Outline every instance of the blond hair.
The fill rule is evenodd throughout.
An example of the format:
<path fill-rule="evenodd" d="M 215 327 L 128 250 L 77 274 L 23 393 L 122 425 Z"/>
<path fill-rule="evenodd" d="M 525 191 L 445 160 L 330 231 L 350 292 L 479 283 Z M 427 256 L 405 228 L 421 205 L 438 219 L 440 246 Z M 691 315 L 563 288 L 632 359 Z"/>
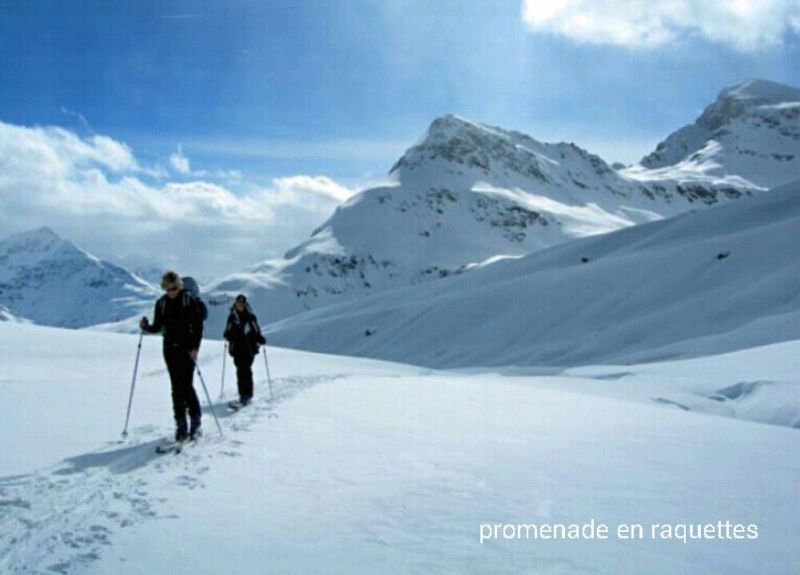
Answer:
<path fill-rule="evenodd" d="M 166 290 L 170 286 L 176 286 L 179 290 L 183 288 L 183 282 L 181 277 L 174 270 L 169 270 L 164 273 L 161 279 L 160 286 L 161 288 Z"/>

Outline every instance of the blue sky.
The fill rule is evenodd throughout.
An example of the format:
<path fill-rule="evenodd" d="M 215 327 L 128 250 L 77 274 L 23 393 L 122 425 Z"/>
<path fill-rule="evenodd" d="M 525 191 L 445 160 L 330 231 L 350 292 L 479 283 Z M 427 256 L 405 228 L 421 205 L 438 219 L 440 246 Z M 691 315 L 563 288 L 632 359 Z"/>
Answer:
<path fill-rule="evenodd" d="M 258 187 L 281 188 L 274 180 L 299 176 L 325 177 L 348 189 L 357 189 L 383 176 L 405 148 L 415 142 L 435 117 L 450 113 L 528 133 L 539 140 L 571 140 L 611 161 L 635 161 L 673 130 L 692 121 L 722 88 L 753 76 L 800 86 L 800 9 L 797 0 L 766 0 L 755 9 L 739 2 L 655 1 L 629 15 L 633 2 L 566 0 L 427 1 L 387 0 L 232 2 L 91 2 L 0 2 L 0 122 L 17 127 L 60 126 L 84 140 L 101 134 L 124 146 L 135 159 L 137 178 L 148 185 L 205 180 L 241 196 Z M 288 234 L 264 241 L 266 255 L 276 255 L 309 231 L 331 205 L 299 218 Z M 35 222 L 30 218 L 6 221 L 12 230 Z M 103 169 L 112 184 L 121 177 Z M 711 7 L 730 3 L 730 11 Z"/>
<path fill-rule="evenodd" d="M 342 178 L 358 178 L 367 173 L 386 171 L 394 160 L 392 147 L 414 142 L 434 117 L 451 112 L 496 125 L 528 131 L 533 137 L 593 142 L 629 141 L 621 160 L 632 161 L 649 150 L 636 145 L 654 143 L 694 117 L 725 86 L 753 76 L 800 85 L 800 50 L 795 36 L 783 48 L 744 53 L 698 39 L 647 51 L 615 46 L 579 45 L 566 38 L 535 32 L 524 24 L 520 0 L 411 2 L 322 0 L 265 2 L 8 2 L 1 10 L 0 119 L 13 123 L 77 125 L 62 109 L 81 113 L 95 130 L 130 144 L 140 154 L 158 155 L 182 142 L 186 154 L 200 162 L 274 175 L 319 172 Z M 350 140 L 377 143 L 377 151 L 361 149 L 315 158 L 313 151 L 295 160 L 286 152 L 245 148 L 271 145 Z"/>

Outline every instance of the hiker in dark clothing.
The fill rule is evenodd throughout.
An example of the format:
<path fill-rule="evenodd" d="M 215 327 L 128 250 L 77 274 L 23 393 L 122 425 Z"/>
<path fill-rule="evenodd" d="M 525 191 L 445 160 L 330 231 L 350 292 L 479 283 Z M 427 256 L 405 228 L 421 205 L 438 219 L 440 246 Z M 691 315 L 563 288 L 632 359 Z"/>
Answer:
<path fill-rule="evenodd" d="M 144 331 L 163 334 L 163 354 L 171 380 L 173 408 L 176 426 L 175 441 L 183 441 L 196 438 L 200 434 L 201 424 L 201 411 L 199 402 L 193 386 L 193 376 L 197 357 L 203 333 L 201 305 L 189 290 L 183 289 L 183 282 L 180 276 L 173 271 L 168 271 L 162 277 L 161 286 L 166 293 L 155 303 L 154 321 L 151 325 L 146 317 L 141 320 L 139 326 Z M 187 412 L 191 426 L 187 429 Z"/>
<path fill-rule="evenodd" d="M 223 336 L 229 343 L 228 350 L 233 359 L 237 369 L 237 383 L 241 406 L 247 405 L 253 397 L 253 382 L 252 365 L 261 345 L 265 344 L 266 340 L 262 334 L 256 317 L 252 312 L 245 295 L 238 294 L 231 309 Z"/>

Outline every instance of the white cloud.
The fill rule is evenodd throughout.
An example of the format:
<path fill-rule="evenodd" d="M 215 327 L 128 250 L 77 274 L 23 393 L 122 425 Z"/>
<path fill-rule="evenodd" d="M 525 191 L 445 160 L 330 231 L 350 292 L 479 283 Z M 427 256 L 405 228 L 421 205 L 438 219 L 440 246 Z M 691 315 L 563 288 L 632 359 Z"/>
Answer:
<path fill-rule="evenodd" d="M 190 160 L 183 150 L 182 145 L 179 145 L 177 151 L 170 155 L 169 159 L 169 163 L 173 171 L 182 176 L 198 178 L 209 178 L 224 181 L 231 184 L 238 184 L 242 179 L 242 175 L 241 171 L 234 169 L 196 170 L 192 169 Z M 150 170 L 148 174 L 158 178 L 162 178 L 166 177 L 162 168 L 160 172 L 157 170 Z"/>
<path fill-rule="evenodd" d="M 129 147 L 104 136 L 94 135 L 86 139 L 82 139 L 72 132 L 58 127 L 39 127 L 31 128 L 7 124 L 0 122 L 0 164 L 2 168 L 0 178 L 13 177 L 24 170 L 43 171 L 50 176 L 67 177 L 75 171 L 93 168 L 104 168 L 113 173 L 135 172 L 140 168 Z"/>
<path fill-rule="evenodd" d="M 182 146 L 179 145 L 177 151 L 170 156 L 169 160 L 173 169 L 180 174 L 187 175 L 191 173 L 190 161 L 188 157 L 183 153 Z"/>
<path fill-rule="evenodd" d="M 341 200 L 353 192 L 324 176 L 294 176 L 277 179 L 266 189 L 249 184 L 237 170 L 216 170 L 208 174 L 215 182 L 204 181 L 199 175 L 204 171 L 188 171 L 196 181 L 169 181 L 166 174 L 156 185 L 139 177 L 152 173 L 143 169 L 128 146 L 110 137 L 96 134 L 83 138 L 63 128 L 19 126 L 0 122 L 0 236 L 48 225 L 93 253 L 111 260 L 135 257 L 139 261 L 150 261 L 192 270 L 199 275 L 208 276 L 235 271 L 263 259 L 275 256 L 303 240 Z M 226 185 L 235 185 L 236 194 Z"/>
<path fill-rule="evenodd" d="M 278 197 L 291 203 L 303 196 L 318 196 L 324 199 L 333 200 L 339 203 L 346 201 L 356 192 L 347 188 L 324 176 L 316 176 L 298 175 L 289 177 L 277 178 L 273 180 L 273 185 Z"/>
<path fill-rule="evenodd" d="M 707 41 L 725 45 L 741 52 L 759 51 L 782 45 L 787 31 L 800 32 L 800 0 L 651 0 L 647 1 L 633 0 L 523 0 L 522 11 L 523 19 L 533 30 L 561 35 L 581 43 L 608 44 L 634 48 L 654 48 L 693 37 L 700 37 Z"/>

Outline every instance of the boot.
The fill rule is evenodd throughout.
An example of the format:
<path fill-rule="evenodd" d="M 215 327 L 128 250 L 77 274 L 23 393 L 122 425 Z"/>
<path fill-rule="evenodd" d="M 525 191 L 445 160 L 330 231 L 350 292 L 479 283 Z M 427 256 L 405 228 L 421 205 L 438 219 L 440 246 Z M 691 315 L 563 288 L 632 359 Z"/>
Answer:
<path fill-rule="evenodd" d="M 194 440 L 202 436 L 201 420 L 199 418 L 195 420 L 192 420 L 190 429 L 189 434 L 189 439 Z"/>

